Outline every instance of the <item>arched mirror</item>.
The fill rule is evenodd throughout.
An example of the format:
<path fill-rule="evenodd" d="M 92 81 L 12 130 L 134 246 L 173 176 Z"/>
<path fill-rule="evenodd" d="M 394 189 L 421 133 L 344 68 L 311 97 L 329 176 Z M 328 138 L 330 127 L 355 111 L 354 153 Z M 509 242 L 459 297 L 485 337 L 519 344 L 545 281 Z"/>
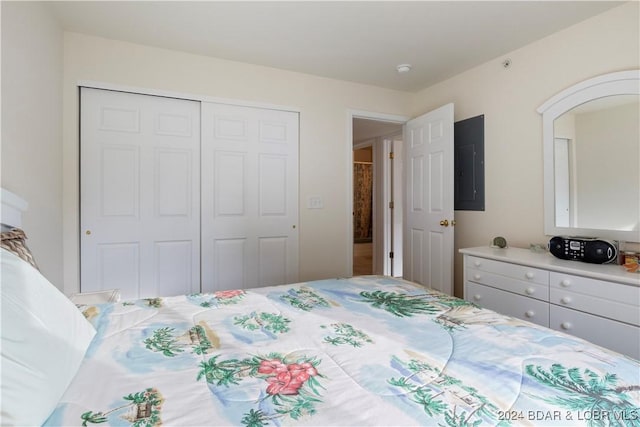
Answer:
<path fill-rule="evenodd" d="M 544 189 L 544 212 L 545 234 L 556 235 L 595 237 L 633 242 L 640 242 L 640 70 L 634 70 L 607 74 L 581 82 L 563 91 L 550 99 L 537 110 L 543 115 Z"/>

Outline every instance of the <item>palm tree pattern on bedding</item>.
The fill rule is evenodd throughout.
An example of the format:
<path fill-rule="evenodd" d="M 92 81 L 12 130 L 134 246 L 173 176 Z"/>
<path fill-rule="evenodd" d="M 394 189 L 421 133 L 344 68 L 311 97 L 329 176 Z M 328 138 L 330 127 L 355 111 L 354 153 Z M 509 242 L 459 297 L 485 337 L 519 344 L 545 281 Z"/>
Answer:
<path fill-rule="evenodd" d="M 490 311 L 399 279 L 372 277 L 327 280 L 253 289 L 150 299 L 81 307 L 98 332 L 79 372 L 45 425 L 129 425 L 137 427 L 163 425 L 240 425 L 254 427 L 296 425 L 395 425 L 488 426 L 535 425 L 640 426 L 640 362 L 572 337 Z"/>

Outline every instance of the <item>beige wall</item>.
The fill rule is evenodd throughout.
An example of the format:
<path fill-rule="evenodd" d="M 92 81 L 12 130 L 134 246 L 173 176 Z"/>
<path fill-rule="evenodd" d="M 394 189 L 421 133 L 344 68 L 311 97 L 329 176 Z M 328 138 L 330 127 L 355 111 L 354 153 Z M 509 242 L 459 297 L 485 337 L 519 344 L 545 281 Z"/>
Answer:
<path fill-rule="evenodd" d="M 62 70 L 63 33 L 51 15 L 48 5 L 40 3 L 3 1 L 1 5 L 2 19 L 1 37 L 2 41 L 2 90 L 1 174 L 2 186 L 26 199 L 29 203 L 28 211 L 24 214 L 23 225 L 28 234 L 28 244 L 42 272 L 53 283 L 61 289 L 63 282 L 62 232 Z"/>
<path fill-rule="evenodd" d="M 457 211 L 455 249 L 489 244 L 493 236 L 503 235 L 511 246 L 528 247 L 530 243 L 548 241 L 543 228 L 542 121 L 536 110 L 547 99 L 566 88 L 585 79 L 609 72 L 640 68 L 639 2 L 632 2 L 616 8 L 488 62 L 416 94 L 412 109 L 414 115 L 449 102 L 455 102 L 455 121 L 481 114 L 485 114 L 485 174 L 486 208 L 485 212 Z M 462 256 L 456 254 L 456 295 L 462 295 Z M 513 64 L 505 70 L 502 61 L 509 57 Z"/>
<path fill-rule="evenodd" d="M 61 42 L 61 32 L 43 4 L 2 2 L 2 184 L 27 198 L 32 206 L 24 221 L 31 237 L 30 243 L 47 276 L 68 293 L 78 291 L 78 124 L 77 81 L 87 80 L 296 107 L 300 112 L 300 280 L 348 275 L 348 225 L 352 219 L 348 209 L 351 141 L 346 139 L 348 109 L 414 116 L 449 102 L 455 102 L 457 120 L 485 113 L 486 212 L 456 212 L 456 248 L 488 244 L 492 236 L 504 235 L 512 246 L 526 246 L 531 242 L 544 242 L 547 238 L 543 235 L 541 118 L 535 111 L 546 99 L 578 81 L 612 71 L 639 68 L 638 3 L 626 4 L 414 94 L 410 94 L 189 54 L 68 33 Z M 306 198 L 310 195 L 322 195 L 325 209 L 306 210 Z M 456 294 L 461 295 L 460 257 L 456 261 Z M 509 56 L 513 65 L 505 70 L 500 63 Z"/>
<path fill-rule="evenodd" d="M 78 143 L 78 107 L 77 84 L 81 79 L 115 84 L 172 91 L 245 101 L 295 107 L 300 114 L 300 281 L 350 275 L 348 251 L 352 240 L 349 227 L 352 218 L 350 207 L 352 196 L 348 185 L 352 172 L 352 165 L 349 161 L 352 145 L 347 139 L 347 111 L 351 109 L 405 115 L 410 107 L 411 94 L 279 70 L 71 33 L 64 33 L 64 105 L 63 109 L 64 157 L 64 224 L 65 292 L 70 293 L 78 289 Z M 307 199 L 311 194 L 323 197 L 324 209 L 307 210 Z"/>

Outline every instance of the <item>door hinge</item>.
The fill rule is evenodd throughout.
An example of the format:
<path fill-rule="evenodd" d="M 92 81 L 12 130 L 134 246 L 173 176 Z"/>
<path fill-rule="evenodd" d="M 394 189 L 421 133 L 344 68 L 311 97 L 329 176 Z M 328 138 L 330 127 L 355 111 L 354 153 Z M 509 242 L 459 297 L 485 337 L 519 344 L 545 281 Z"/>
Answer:
<path fill-rule="evenodd" d="M 394 257 L 394 252 L 390 252 L 389 254 L 389 258 L 393 259 Z"/>
<path fill-rule="evenodd" d="M 389 158 L 392 159 L 394 159 L 394 152 L 390 152 L 389 154 Z"/>
<path fill-rule="evenodd" d="M 395 202 L 391 201 L 389 203 L 389 209 L 394 209 L 394 203 Z"/>

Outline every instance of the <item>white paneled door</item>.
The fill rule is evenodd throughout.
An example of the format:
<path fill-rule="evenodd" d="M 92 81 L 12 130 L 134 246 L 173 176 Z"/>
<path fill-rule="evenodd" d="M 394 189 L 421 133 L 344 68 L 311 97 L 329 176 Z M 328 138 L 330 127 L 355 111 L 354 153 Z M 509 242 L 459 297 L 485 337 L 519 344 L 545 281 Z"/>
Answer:
<path fill-rule="evenodd" d="M 86 292 L 118 288 L 125 299 L 199 292 L 200 286 L 200 102 L 88 88 L 81 88 L 81 192 L 81 291 Z"/>
<path fill-rule="evenodd" d="M 290 283 L 298 281 L 298 113 L 202 102 L 202 288 L 204 292 Z"/>
<path fill-rule="evenodd" d="M 404 164 L 405 176 L 405 223 L 403 260 L 403 274 L 405 278 L 453 296 L 454 200 L 454 154 L 453 131 L 454 107 L 451 103 L 429 113 L 411 120 L 405 124 L 405 160 Z"/>

